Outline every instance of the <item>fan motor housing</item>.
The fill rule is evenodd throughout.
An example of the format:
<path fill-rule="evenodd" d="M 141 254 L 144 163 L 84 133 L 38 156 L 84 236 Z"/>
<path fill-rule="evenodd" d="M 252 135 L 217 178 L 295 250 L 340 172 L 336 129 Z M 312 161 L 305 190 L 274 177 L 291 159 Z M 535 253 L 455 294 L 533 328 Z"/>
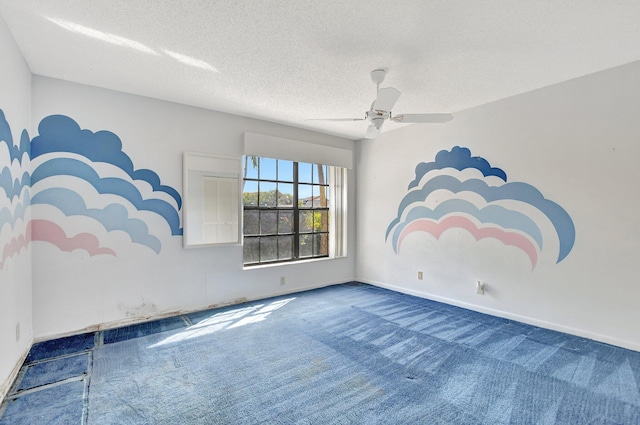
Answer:
<path fill-rule="evenodd" d="M 390 112 L 380 111 L 374 110 L 370 110 L 366 112 L 366 119 L 367 119 L 373 122 L 373 120 L 378 119 L 382 119 L 383 121 L 389 118 L 390 118 Z"/>
<path fill-rule="evenodd" d="M 384 80 L 386 75 L 386 71 L 383 69 L 376 69 L 371 72 L 371 78 L 374 83 L 378 85 L 382 83 Z"/>

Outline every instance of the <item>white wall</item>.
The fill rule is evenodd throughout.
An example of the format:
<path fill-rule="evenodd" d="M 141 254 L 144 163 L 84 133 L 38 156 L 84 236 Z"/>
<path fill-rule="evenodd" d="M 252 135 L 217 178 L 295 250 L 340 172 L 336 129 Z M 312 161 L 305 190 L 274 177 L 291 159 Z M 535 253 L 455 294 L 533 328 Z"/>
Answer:
<path fill-rule="evenodd" d="M 640 286 L 636 275 L 637 261 L 640 256 L 640 202 L 636 186 L 640 180 L 640 119 L 640 62 L 631 64 L 457 113 L 454 121 L 444 125 L 415 125 L 387 133 L 373 141 L 361 141 L 357 165 L 358 193 L 357 207 L 358 257 L 356 276 L 359 280 L 547 327 L 566 331 L 640 350 Z M 490 238 L 477 242 L 468 231 L 454 228 L 445 232 L 437 239 L 425 232 L 415 232 L 405 238 L 398 255 L 384 238 L 387 227 L 394 218 L 418 163 L 433 161 L 437 152 L 454 146 L 468 147 L 474 156 L 481 156 L 507 173 L 509 182 L 526 182 L 565 209 L 575 224 L 575 245 L 567 257 L 557 264 L 558 238 L 546 219 L 533 209 L 528 212 L 541 224 L 544 241 L 535 269 L 524 252 Z M 484 297 L 475 293 L 475 280 L 487 281 L 487 291 Z M 443 191 L 434 194 L 434 204 L 452 195 Z M 478 203 L 471 193 L 458 195 Z M 418 270 L 424 271 L 424 280 L 417 280 Z M 449 169 L 439 173 L 465 174 Z"/>
<path fill-rule="evenodd" d="M 7 246 L 14 238 L 18 238 L 26 233 L 27 216 L 18 218 L 15 224 L 4 223 L 0 221 L 0 294 L 0 400 L 4 396 L 13 379 L 13 375 L 30 346 L 32 339 L 31 269 L 31 250 L 23 248 L 2 262 L 3 255 L 9 253 Z M 30 128 L 31 74 L 4 22 L 0 16 L 0 108 L 10 126 L 14 146 L 19 144 L 22 130 Z M 10 169 L 12 179 L 17 178 L 29 169 L 28 156 L 23 157 L 23 163 L 17 160 L 11 161 L 8 148 L 9 144 L 0 140 L 0 172 Z M 10 198 L 0 183 L 0 218 L 3 210 L 13 216 L 18 205 L 24 201 L 28 188 L 24 189 L 20 196 Z M 20 326 L 20 336 L 16 335 L 16 326 Z"/>
<path fill-rule="evenodd" d="M 133 243 L 124 232 L 110 232 L 83 216 L 67 216 L 49 205 L 32 205 L 34 219 L 52 219 L 62 226 L 69 238 L 81 232 L 96 235 L 101 245 L 112 248 L 116 255 L 89 255 L 82 249 L 66 252 L 49 242 L 33 242 L 34 331 L 36 339 L 73 332 L 99 324 L 114 324 L 180 310 L 191 310 L 217 304 L 264 297 L 353 280 L 355 269 L 355 213 L 353 207 L 349 218 L 351 251 L 348 258 L 242 270 L 242 247 L 228 247 L 183 249 L 181 236 L 171 236 L 168 225 L 156 215 L 129 208 L 129 217 L 142 219 L 163 245 L 159 254 L 145 246 Z M 182 154 L 184 150 L 230 156 L 242 155 L 242 132 L 248 131 L 332 146 L 353 149 L 353 141 L 267 122 L 41 77 L 33 76 L 33 127 L 48 115 L 63 114 L 75 120 L 81 128 L 94 132 L 105 130 L 115 133 L 122 141 L 122 150 L 130 157 L 135 169 L 150 169 L 157 173 L 162 183 L 182 191 Z M 71 177 L 57 176 L 33 184 L 34 196 L 50 187 L 69 187 L 81 194 L 89 208 L 102 208 L 116 200 L 114 196 L 97 194 L 91 186 Z M 43 161 L 57 156 L 75 157 L 63 154 L 36 158 L 31 162 L 35 173 Z M 91 166 L 99 172 L 108 174 L 107 166 L 94 162 Z M 349 180 L 353 206 L 355 173 L 351 171 Z M 280 276 L 286 277 L 285 286 L 280 285 Z"/>

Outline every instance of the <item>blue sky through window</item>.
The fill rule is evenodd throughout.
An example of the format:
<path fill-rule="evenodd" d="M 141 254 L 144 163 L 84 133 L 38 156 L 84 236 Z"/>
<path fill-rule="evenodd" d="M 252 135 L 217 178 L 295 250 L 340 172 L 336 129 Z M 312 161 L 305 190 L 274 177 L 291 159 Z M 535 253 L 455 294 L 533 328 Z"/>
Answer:
<path fill-rule="evenodd" d="M 253 179 L 261 179 L 287 181 L 293 181 L 293 161 L 283 160 L 279 160 L 268 158 L 258 158 L 259 164 L 258 168 L 254 167 L 251 158 L 247 156 L 246 161 L 246 178 Z M 320 195 L 314 192 L 311 183 L 319 184 L 319 176 L 317 167 L 315 164 L 300 162 L 298 164 L 298 178 L 300 183 L 310 183 L 308 184 L 300 184 L 298 188 L 298 195 L 299 199 L 307 198 Z M 257 192 L 257 185 L 253 182 L 245 182 L 244 189 L 245 193 Z M 326 185 L 328 174 L 328 167 L 323 165 L 324 177 L 324 182 Z M 280 192 L 286 193 L 286 190 Z"/>

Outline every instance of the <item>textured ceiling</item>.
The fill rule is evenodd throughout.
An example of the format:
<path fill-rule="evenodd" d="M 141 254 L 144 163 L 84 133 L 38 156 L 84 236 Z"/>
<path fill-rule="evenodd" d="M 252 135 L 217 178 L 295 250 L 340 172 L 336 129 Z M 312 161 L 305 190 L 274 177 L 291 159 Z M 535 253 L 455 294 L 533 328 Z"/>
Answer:
<path fill-rule="evenodd" d="M 368 75 L 375 67 L 389 70 L 383 86 L 393 86 L 403 92 L 393 113 L 454 112 L 640 59 L 640 2 L 636 0 L 539 0 L 535 1 L 493 0 L 337 1 L 279 0 L 156 0 L 0 0 L 0 11 L 33 73 L 37 74 L 307 128 L 353 139 L 363 138 L 367 123 L 304 121 L 309 118 L 362 117 L 375 97 L 375 87 Z M 384 130 L 396 129 L 400 124 L 386 123 Z"/>

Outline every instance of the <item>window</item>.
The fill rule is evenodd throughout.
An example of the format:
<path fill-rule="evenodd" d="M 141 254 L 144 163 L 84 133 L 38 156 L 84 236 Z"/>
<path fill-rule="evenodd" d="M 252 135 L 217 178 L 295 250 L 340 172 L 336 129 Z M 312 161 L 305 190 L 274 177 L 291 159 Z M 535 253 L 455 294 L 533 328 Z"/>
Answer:
<path fill-rule="evenodd" d="M 305 259 L 335 256 L 335 237 L 332 243 L 332 234 L 336 233 L 336 225 L 329 222 L 339 216 L 331 202 L 331 175 L 337 172 L 336 168 L 325 165 L 253 156 L 245 156 L 243 160 L 244 167 L 243 192 L 243 238 L 244 266 L 261 264 L 293 261 Z"/>
<path fill-rule="evenodd" d="M 243 134 L 242 182 L 243 242 L 244 266 L 288 262 L 321 257 L 338 258 L 347 256 L 347 171 L 353 167 L 353 150 L 248 132 Z"/>

